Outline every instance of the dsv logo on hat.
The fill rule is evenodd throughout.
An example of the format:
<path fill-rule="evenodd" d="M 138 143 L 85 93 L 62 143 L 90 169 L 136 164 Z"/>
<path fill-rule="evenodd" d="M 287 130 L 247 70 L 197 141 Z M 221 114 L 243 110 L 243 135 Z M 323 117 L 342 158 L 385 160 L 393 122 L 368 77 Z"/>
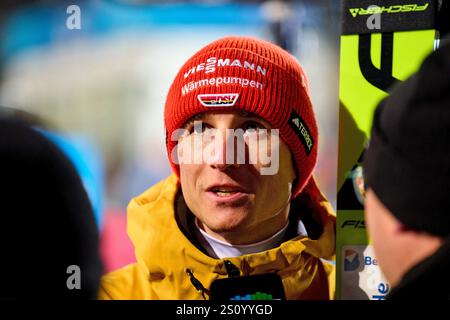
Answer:
<path fill-rule="evenodd" d="M 201 104 L 206 107 L 225 107 L 234 106 L 239 96 L 239 94 L 199 94 L 197 97 Z"/>

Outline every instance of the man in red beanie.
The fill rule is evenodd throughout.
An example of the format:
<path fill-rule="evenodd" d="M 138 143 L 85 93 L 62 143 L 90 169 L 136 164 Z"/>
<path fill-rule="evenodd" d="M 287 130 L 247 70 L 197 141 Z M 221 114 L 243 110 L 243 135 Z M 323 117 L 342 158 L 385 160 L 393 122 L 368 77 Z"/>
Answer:
<path fill-rule="evenodd" d="M 236 281 L 235 288 L 241 288 L 252 279 L 263 279 L 253 276 L 275 276 L 279 279 L 283 298 L 292 299 L 333 299 L 335 290 L 334 266 L 326 260 L 333 260 L 335 253 L 335 215 L 330 205 L 318 189 L 311 174 L 317 161 L 318 130 L 310 99 L 307 78 L 301 66 L 292 55 L 272 43 L 251 38 L 229 37 L 212 42 L 192 56 L 180 70 L 170 88 L 165 106 L 166 145 L 173 174 L 131 201 L 128 208 L 128 233 L 134 244 L 138 262 L 103 276 L 99 299 L 212 299 L 225 279 Z M 255 286 L 265 281 L 255 281 Z"/>

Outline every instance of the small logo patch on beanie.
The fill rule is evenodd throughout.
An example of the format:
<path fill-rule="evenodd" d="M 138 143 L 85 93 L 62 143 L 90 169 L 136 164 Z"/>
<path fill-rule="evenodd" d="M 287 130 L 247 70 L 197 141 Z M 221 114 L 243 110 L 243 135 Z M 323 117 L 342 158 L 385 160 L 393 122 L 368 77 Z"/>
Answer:
<path fill-rule="evenodd" d="M 239 96 L 239 94 L 233 93 L 228 93 L 224 94 L 199 94 L 197 97 L 201 104 L 206 107 L 225 107 L 234 106 Z"/>
<path fill-rule="evenodd" d="M 308 157 L 314 146 L 314 141 L 311 134 L 309 129 L 306 125 L 303 119 L 294 111 L 292 111 L 288 123 L 289 125 L 295 132 L 300 139 L 305 148 L 305 151 Z"/>

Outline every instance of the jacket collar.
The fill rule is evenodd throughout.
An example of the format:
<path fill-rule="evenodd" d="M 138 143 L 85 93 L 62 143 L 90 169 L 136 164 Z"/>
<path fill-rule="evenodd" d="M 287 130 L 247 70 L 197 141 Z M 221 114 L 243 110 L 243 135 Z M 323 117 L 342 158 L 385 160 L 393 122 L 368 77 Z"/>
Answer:
<path fill-rule="evenodd" d="M 448 270 L 450 269 L 450 237 L 448 237 L 438 249 L 431 255 L 414 266 L 407 272 L 405 274 L 398 285 L 392 289 L 387 298 L 389 300 L 410 299 L 414 300 L 421 299 L 436 299 L 440 300 L 445 299 L 450 299 L 450 290 L 448 286 L 450 282 L 450 275 Z"/>

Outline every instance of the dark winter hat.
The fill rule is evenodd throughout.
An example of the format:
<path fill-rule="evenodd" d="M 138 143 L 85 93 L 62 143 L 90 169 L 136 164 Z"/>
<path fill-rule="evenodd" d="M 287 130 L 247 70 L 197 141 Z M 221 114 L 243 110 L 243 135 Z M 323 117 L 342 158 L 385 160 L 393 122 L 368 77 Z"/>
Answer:
<path fill-rule="evenodd" d="M 450 193 L 450 46 L 448 45 L 439 49 L 426 58 L 418 72 L 393 90 L 391 95 L 379 104 L 374 115 L 370 144 L 364 156 L 364 172 L 367 186 L 371 188 L 388 209 L 403 223 L 411 229 L 425 231 L 440 236 L 450 235 L 450 212 L 448 208 Z"/>
<path fill-rule="evenodd" d="M 0 211 L 1 215 L 0 232 L 0 249 L 2 262 L 0 266 L 0 299 L 17 299 L 29 297 L 31 293 L 25 288 L 35 288 L 32 299 L 96 299 L 102 268 L 99 252 L 98 232 L 90 202 L 79 175 L 68 157 L 54 144 L 41 133 L 23 121 L 8 118 L 0 120 Z M 79 287 L 71 288 L 68 284 L 77 284 L 75 266 L 79 268 Z"/>

